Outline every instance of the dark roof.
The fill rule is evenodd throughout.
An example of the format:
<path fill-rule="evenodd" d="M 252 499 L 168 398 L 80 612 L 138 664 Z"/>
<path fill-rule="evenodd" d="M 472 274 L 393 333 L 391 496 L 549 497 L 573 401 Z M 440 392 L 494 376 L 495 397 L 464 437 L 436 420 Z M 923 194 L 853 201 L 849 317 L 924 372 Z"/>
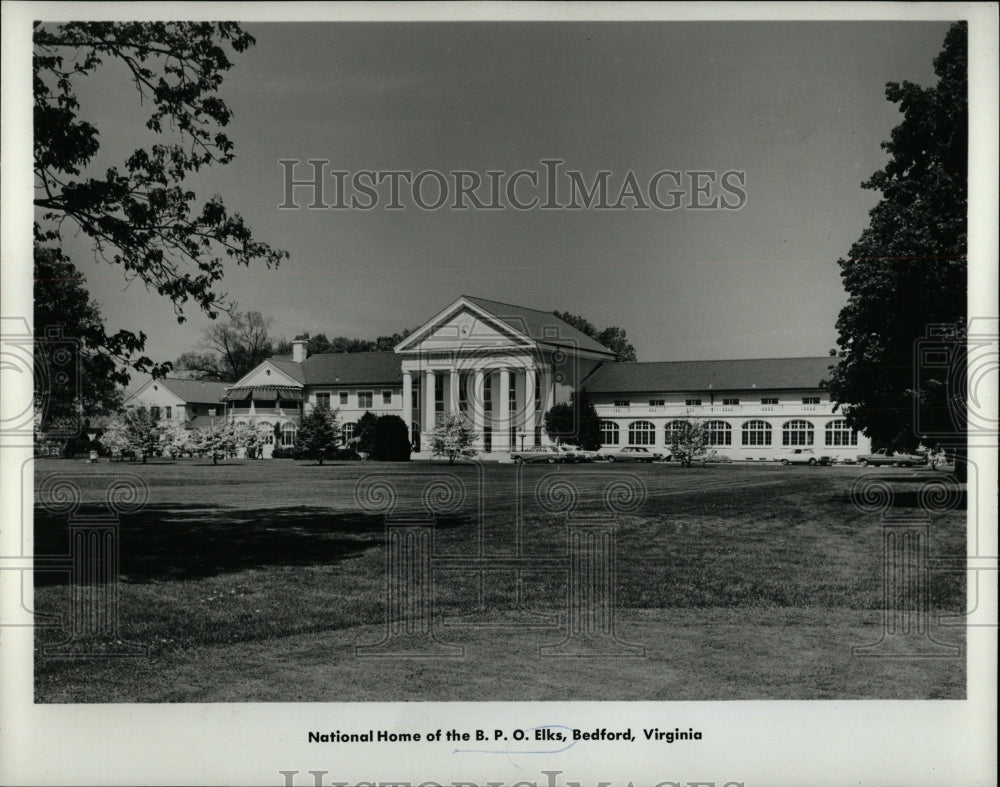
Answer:
<path fill-rule="evenodd" d="M 326 384 L 398 384 L 402 382 L 402 357 L 391 350 L 353 353 L 327 353 L 310 356 L 301 365 L 305 384 L 311 385 Z"/>
<path fill-rule="evenodd" d="M 221 382 L 211 382 L 167 377 L 154 382 L 161 384 L 170 391 L 187 403 L 216 403 L 222 400 L 226 390 L 232 384 Z"/>
<path fill-rule="evenodd" d="M 268 359 L 274 366 L 297 382 L 304 383 L 305 379 L 301 363 L 297 363 L 291 360 L 290 356 L 276 356 Z"/>
<path fill-rule="evenodd" d="M 818 388 L 821 381 L 830 378 L 829 367 L 837 362 L 834 357 L 818 357 L 660 362 L 604 363 L 580 384 L 590 393 L 649 392 L 725 390 Z"/>
<path fill-rule="evenodd" d="M 559 346 L 576 347 L 586 350 L 613 355 L 614 353 L 591 337 L 549 312 L 468 296 L 462 296 L 467 300 L 480 307 L 518 331 L 524 332 L 536 341 Z M 547 334 L 554 328 L 558 329 L 554 337 Z"/>

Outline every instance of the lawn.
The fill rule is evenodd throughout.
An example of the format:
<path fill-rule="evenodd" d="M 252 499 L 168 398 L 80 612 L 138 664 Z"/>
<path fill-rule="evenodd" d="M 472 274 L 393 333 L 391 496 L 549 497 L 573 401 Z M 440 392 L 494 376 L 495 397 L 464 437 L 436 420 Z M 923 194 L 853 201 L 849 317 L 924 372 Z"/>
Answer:
<path fill-rule="evenodd" d="M 34 484 L 42 496 L 64 474 L 80 488 L 79 516 L 101 514 L 107 485 L 131 474 L 149 488 L 145 506 L 120 516 L 119 638 L 145 647 L 146 655 L 128 658 L 68 658 L 48 651 L 68 634 L 60 627 L 36 629 L 35 695 L 38 702 L 339 701 L 378 700 L 672 700 L 867 698 L 963 698 L 966 684 L 965 657 L 927 658 L 939 650 L 919 636 L 905 636 L 888 651 L 903 658 L 852 658 L 851 646 L 877 642 L 883 632 L 882 516 L 852 503 L 851 489 L 859 477 L 880 482 L 892 495 L 892 515 L 921 515 L 921 486 L 947 477 L 931 470 L 786 467 L 771 464 L 723 465 L 686 469 L 667 464 L 547 466 L 346 463 L 320 466 L 284 460 L 212 464 L 198 461 L 121 465 L 38 460 Z M 574 638 L 573 657 L 543 657 L 539 651 L 568 637 L 568 558 L 591 559 L 593 548 L 582 542 L 568 548 L 566 515 L 556 510 L 575 498 L 574 520 L 604 515 L 616 482 L 642 490 L 616 519 L 615 640 L 601 636 Z M 391 522 L 426 516 L 425 504 L 437 506 L 429 587 L 433 635 L 414 636 L 415 647 L 450 657 L 367 658 L 354 647 L 375 645 L 407 621 L 398 607 L 387 622 L 387 542 L 384 495 L 396 497 Z M 965 554 L 965 494 L 954 491 L 927 516 L 931 558 Z M 928 577 L 931 632 L 938 641 L 962 646 L 962 629 L 938 626 L 937 616 L 965 610 L 965 574 L 934 570 Z M 65 571 L 35 570 L 35 611 L 68 618 L 72 587 Z M 67 551 L 67 516 L 35 503 L 35 555 L 61 554 Z"/>

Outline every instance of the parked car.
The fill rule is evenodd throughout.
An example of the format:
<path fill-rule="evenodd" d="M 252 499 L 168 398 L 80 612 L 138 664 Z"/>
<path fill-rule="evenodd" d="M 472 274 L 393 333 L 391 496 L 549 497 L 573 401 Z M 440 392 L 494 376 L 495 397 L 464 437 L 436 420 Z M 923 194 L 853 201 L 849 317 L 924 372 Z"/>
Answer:
<path fill-rule="evenodd" d="M 535 463 L 539 462 L 554 463 L 566 461 L 563 455 L 556 446 L 533 446 L 522 450 L 512 452 L 511 457 L 515 463 Z"/>
<path fill-rule="evenodd" d="M 569 444 L 562 444 L 557 447 L 564 458 L 564 461 L 576 463 L 592 461 L 598 458 L 598 452 L 583 449 L 577 446 Z"/>
<path fill-rule="evenodd" d="M 857 460 L 863 467 L 870 466 L 887 466 L 908 467 L 926 464 L 927 459 L 925 455 L 898 453 L 892 449 L 884 448 L 870 454 L 858 455 Z"/>
<path fill-rule="evenodd" d="M 626 447 L 614 452 L 609 452 L 602 455 L 610 462 L 644 462 L 651 463 L 664 458 L 663 453 L 652 452 L 648 449 L 644 447 L 631 447 Z"/>
<path fill-rule="evenodd" d="M 780 460 L 783 465 L 795 464 L 818 465 L 829 465 L 833 462 L 832 457 L 825 455 L 817 455 L 813 449 L 809 448 L 795 448 L 791 453 Z"/>

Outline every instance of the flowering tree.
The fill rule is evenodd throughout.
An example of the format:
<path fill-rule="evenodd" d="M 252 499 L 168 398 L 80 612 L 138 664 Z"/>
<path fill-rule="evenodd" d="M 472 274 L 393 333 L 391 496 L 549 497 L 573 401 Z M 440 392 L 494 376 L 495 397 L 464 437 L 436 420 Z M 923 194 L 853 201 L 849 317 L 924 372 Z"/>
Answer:
<path fill-rule="evenodd" d="M 433 432 L 431 441 L 433 455 L 438 456 L 447 456 L 451 465 L 460 457 L 474 457 L 477 453 L 474 444 L 478 437 L 468 419 L 460 413 L 444 415 L 439 421 Z"/>
<path fill-rule="evenodd" d="M 192 430 L 186 421 L 168 420 L 163 427 L 160 437 L 161 450 L 165 453 L 176 456 L 193 450 Z"/>
<path fill-rule="evenodd" d="M 709 435 L 703 422 L 699 420 L 676 422 L 671 432 L 671 446 L 672 458 L 680 462 L 682 466 L 689 467 L 694 461 L 703 461 L 708 452 Z"/>

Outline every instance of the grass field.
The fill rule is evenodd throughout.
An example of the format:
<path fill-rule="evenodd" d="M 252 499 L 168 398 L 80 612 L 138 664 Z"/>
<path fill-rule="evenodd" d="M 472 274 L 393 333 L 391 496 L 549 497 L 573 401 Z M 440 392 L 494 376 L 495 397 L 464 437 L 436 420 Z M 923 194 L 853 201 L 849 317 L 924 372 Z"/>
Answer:
<path fill-rule="evenodd" d="M 68 635 L 59 627 L 36 629 L 35 693 L 38 702 L 92 702 L 676 699 L 964 698 L 965 658 L 927 658 L 920 637 L 906 639 L 907 658 L 852 658 L 851 646 L 876 642 L 882 634 L 882 542 L 880 516 L 852 503 L 851 488 L 859 477 L 885 483 L 896 515 L 921 513 L 920 487 L 945 475 L 928 470 L 787 467 L 763 465 L 538 466 L 352 463 L 319 466 L 283 460 L 213 465 L 196 461 L 141 465 L 111 465 L 39 460 L 34 473 L 40 501 L 64 474 L 82 490 L 78 515 L 102 513 L 106 486 L 125 474 L 139 477 L 149 488 L 147 505 L 120 518 L 119 638 L 148 648 L 140 658 L 70 658 L 48 655 L 43 650 Z M 435 556 L 490 556 L 491 571 L 434 570 L 432 584 L 434 632 L 440 644 L 462 655 L 454 658 L 358 658 L 354 646 L 378 643 L 387 631 L 385 516 L 358 504 L 356 485 L 374 474 L 396 495 L 395 518 L 420 513 L 428 482 L 465 490 L 458 498 L 429 496 L 448 509 L 433 526 Z M 625 481 L 642 490 L 642 502 L 617 519 L 616 637 L 645 649 L 643 657 L 607 658 L 605 640 L 583 643 L 583 658 L 541 658 L 539 647 L 558 643 L 566 637 L 567 577 L 556 565 L 517 566 L 517 557 L 542 559 L 568 555 L 566 515 L 543 508 L 537 491 L 557 479 L 574 491 L 578 516 L 604 513 L 608 484 Z M 931 557 L 965 554 L 965 495 L 953 489 L 929 516 Z M 962 629 L 936 626 L 937 616 L 965 611 L 965 574 L 957 571 L 931 573 L 929 593 L 933 637 L 961 647 Z M 35 611 L 67 617 L 72 588 L 64 571 L 35 571 Z M 35 554 L 61 554 L 67 551 L 67 516 L 35 503 Z"/>

